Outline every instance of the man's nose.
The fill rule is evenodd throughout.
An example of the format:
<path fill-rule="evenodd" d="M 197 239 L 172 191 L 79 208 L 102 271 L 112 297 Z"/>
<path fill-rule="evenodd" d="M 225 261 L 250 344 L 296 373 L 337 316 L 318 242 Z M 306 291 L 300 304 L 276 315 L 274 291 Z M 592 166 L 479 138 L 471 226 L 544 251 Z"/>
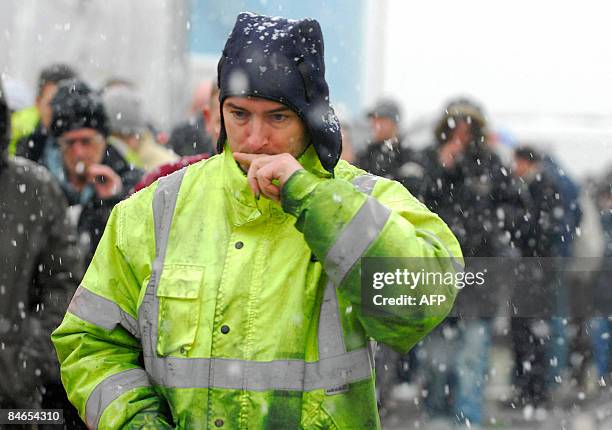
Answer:
<path fill-rule="evenodd" d="M 247 143 L 250 151 L 255 152 L 264 147 L 265 147 L 268 142 L 267 129 L 265 124 L 263 120 L 256 117 L 252 119 L 249 125 L 249 133 L 247 139 Z"/>
<path fill-rule="evenodd" d="M 78 140 L 73 143 L 70 147 L 70 151 L 71 151 L 73 156 L 76 157 L 81 158 L 85 152 L 85 148 L 82 144 L 80 140 Z"/>

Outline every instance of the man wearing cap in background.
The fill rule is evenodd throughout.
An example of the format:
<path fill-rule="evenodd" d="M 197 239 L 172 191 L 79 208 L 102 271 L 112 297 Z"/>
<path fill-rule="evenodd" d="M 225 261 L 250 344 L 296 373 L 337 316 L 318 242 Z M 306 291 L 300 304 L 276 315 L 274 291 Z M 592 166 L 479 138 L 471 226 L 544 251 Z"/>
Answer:
<path fill-rule="evenodd" d="M 511 319 L 512 346 L 514 355 L 516 392 L 513 399 L 515 405 L 535 410 L 535 417 L 541 419 L 545 418 L 545 407 L 550 395 L 547 379 L 547 370 L 550 360 L 555 358 L 554 340 L 552 336 L 552 316 L 559 315 L 557 307 L 557 295 L 561 293 L 559 276 L 542 269 L 539 264 L 527 265 L 527 269 L 517 274 L 517 284 L 524 287 L 513 289 L 511 297 L 519 316 Z M 563 237 L 566 227 L 563 217 L 564 202 L 558 184 L 546 168 L 541 153 L 528 145 L 519 145 L 514 152 L 514 173 L 524 185 L 524 193 L 530 196 L 529 210 L 525 222 L 521 226 L 521 235 L 517 238 L 516 243 L 523 257 L 562 257 Z M 553 264 L 559 264 L 554 260 L 548 260 Z"/>
<path fill-rule="evenodd" d="M 124 158 L 136 167 L 145 171 L 149 171 L 164 164 L 177 161 L 179 157 L 172 151 L 156 143 L 151 133 L 147 128 L 141 100 L 134 90 L 126 86 L 113 86 L 102 92 L 102 100 L 108 116 L 111 135 L 107 140 Z"/>
<path fill-rule="evenodd" d="M 363 151 L 359 154 L 356 165 L 372 174 L 399 181 L 414 195 L 418 197 L 417 193 L 421 185 L 420 182 L 423 176 L 423 170 L 419 162 L 418 153 L 408 146 L 402 137 L 400 128 L 401 120 L 401 109 L 395 101 L 388 99 L 381 99 L 376 104 L 367 114 L 372 134 L 372 140 Z M 378 344 L 376 354 L 377 397 L 382 414 L 386 413 L 387 402 L 395 386 L 403 380 L 410 380 L 410 373 L 416 368 L 416 348 L 412 349 L 404 358 L 392 349 L 383 344 Z"/>
<path fill-rule="evenodd" d="M 322 32 L 317 20 L 291 20 L 241 13 L 229 38 L 218 66 L 221 114 L 220 154 L 169 175 L 119 204 L 114 210 L 94 258 L 61 326 L 53 334 L 67 393 L 91 428 L 287 429 L 304 428 L 380 428 L 367 338 L 373 337 L 405 352 L 447 315 L 457 290 L 451 285 L 431 285 L 429 291 L 447 298 L 443 306 L 404 308 L 373 317 L 362 311 L 359 261 L 362 256 L 427 256 L 432 266 L 441 267 L 450 256 L 461 257 L 461 250 L 447 226 L 396 182 L 368 175 L 339 159 L 341 150 L 340 129 L 330 102 L 324 73 Z"/>
<path fill-rule="evenodd" d="M 89 262 L 101 237 L 113 206 L 124 198 L 142 175 L 141 171 L 132 167 L 119 153 L 116 149 L 106 143 L 109 132 L 108 121 L 102 101 L 84 82 L 77 80 L 62 81 L 51 102 L 52 116 L 50 132 L 58 142 L 48 152 L 43 163 L 59 181 L 71 207 L 71 216 L 78 227 L 80 244 L 85 256 L 85 261 Z"/>
<path fill-rule="evenodd" d="M 43 69 L 40 73 L 38 80 L 36 101 L 33 107 L 16 112 L 13 116 L 15 120 L 13 127 L 14 134 L 12 137 L 9 152 L 43 164 L 42 160 L 46 152 L 53 144 L 49 131 L 52 113 L 50 103 L 58 88 L 59 83 L 64 80 L 77 78 L 77 74 L 70 66 L 63 64 L 53 64 Z"/>
<path fill-rule="evenodd" d="M 423 171 L 416 151 L 412 149 L 401 135 L 400 125 L 401 121 L 401 110 L 395 101 L 388 99 L 382 99 L 367 113 L 372 133 L 372 140 L 358 156 L 356 165 L 372 174 L 399 181 L 415 196 L 420 186 L 420 181 L 423 176 Z"/>

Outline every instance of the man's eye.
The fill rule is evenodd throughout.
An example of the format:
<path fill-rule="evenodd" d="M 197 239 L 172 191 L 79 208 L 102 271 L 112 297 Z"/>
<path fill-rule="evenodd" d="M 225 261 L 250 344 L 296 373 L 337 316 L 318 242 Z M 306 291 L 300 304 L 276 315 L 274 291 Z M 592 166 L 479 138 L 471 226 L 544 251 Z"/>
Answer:
<path fill-rule="evenodd" d="M 282 122 L 286 120 L 288 118 L 287 115 L 278 113 L 279 114 L 273 114 L 269 117 L 271 118 L 273 122 Z"/>
<path fill-rule="evenodd" d="M 240 120 L 241 119 L 246 119 L 248 115 L 247 112 L 238 110 L 236 110 L 231 112 L 234 117 L 235 118 Z"/>

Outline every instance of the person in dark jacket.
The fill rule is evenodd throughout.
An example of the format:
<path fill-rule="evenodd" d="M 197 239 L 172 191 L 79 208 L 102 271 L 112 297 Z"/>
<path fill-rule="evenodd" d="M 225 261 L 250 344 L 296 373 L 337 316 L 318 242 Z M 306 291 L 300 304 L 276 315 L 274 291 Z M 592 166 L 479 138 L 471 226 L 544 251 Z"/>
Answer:
<path fill-rule="evenodd" d="M 399 105 L 391 99 L 381 99 L 367 113 L 372 136 L 372 140 L 363 151 L 358 154 L 355 165 L 372 174 L 401 182 L 413 195 L 417 194 L 423 173 L 420 163 L 416 163 L 417 153 L 411 148 L 406 146 L 402 139 L 400 130 L 401 118 L 401 111 Z M 410 374 L 407 370 L 414 370 L 416 366 L 416 348 L 411 350 L 406 356 L 402 356 L 389 347 L 383 344 L 377 344 L 376 353 L 377 398 L 382 416 L 386 413 L 388 401 L 395 386 L 401 381 L 410 379 Z"/>
<path fill-rule="evenodd" d="M 475 101 L 458 97 L 446 106 L 435 127 L 435 143 L 424 150 L 421 159 L 425 173 L 419 194 L 426 205 L 446 222 L 459 240 L 465 257 L 497 257 L 511 255 L 510 243 L 526 209 L 517 184 L 499 158 L 487 144 L 487 121 L 482 109 Z M 500 304 L 497 282 L 490 281 L 481 286 L 473 285 L 461 291 L 456 301 L 455 314 L 460 318 L 449 318 L 437 331 L 438 337 L 430 337 L 432 343 L 426 348 L 430 353 L 438 348 L 446 349 L 444 353 L 433 353 L 432 362 L 438 363 L 438 369 L 430 366 L 429 394 L 425 402 L 431 416 L 453 418 L 472 425 L 481 424 L 485 378 L 491 334 L 491 320 Z M 486 268 L 471 266 L 473 261 L 466 264 L 466 271 L 481 271 Z M 448 370 L 441 373 L 439 366 Z"/>
<path fill-rule="evenodd" d="M 77 74 L 70 66 L 63 64 L 53 64 L 43 69 L 39 75 L 38 84 L 38 92 L 36 100 L 36 108 L 39 114 L 40 119 L 32 133 L 19 139 L 16 148 L 16 155 L 24 157 L 36 162 L 40 163 L 44 156 L 46 151 L 53 143 L 49 131 L 52 113 L 51 110 L 51 100 L 57 91 L 59 83 L 64 80 L 73 79 L 77 78 Z"/>
<path fill-rule="evenodd" d="M 609 338 L 609 334 L 612 329 L 611 313 L 612 305 L 612 293 L 609 269 L 612 258 L 612 170 L 609 170 L 594 186 L 596 205 L 602 230 L 603 248 L 602 260 L 598 268 L 593 284 L 593 302 L 595 310 L 595 316 L 589 320 L 589 329 L 594 360 L 600 380 L 607 386 L 612 382 L 610 360 L 612 353 Z"/>
<path fill-rule="evenodd" d="M 7 106 L 0 86 L 0 216 L 0 303 L 0 409 L 17 408 L 40 408 L 44 387 L 54 383 L 59 384 L 59 366 L 50 341 L 51 331 L 59 324 L 82 275 L 82 264 L 78 257 L 76 242 L 76 232 L 66 218 L 67 204 L 59 186 L 45 168 L 21 157 L 8 158 L 8 147 L 10 126 Z"/>
<path fill-rule="evenodd" d="M 417 152 L 409 146 L 407 142 L 402 138 L 400 130 L 401 118 L 401 110 L 395 101 L 387 99 L 381 99 L 367 114 L 372 132 L 372 140 L 362 152 L 357 157 L 356 165 L 372 174 L 400 181 L 412 194 L 416 195 L 423 175 L 423 171 Z"/>
<path fill-rule="evenodd" d="M 108 218 L 114 205 L 126 197 L 129 191 L 138 181 L 142 175 L 141 171 L 133 168 L 106 140 L 109 134 L 108 120 L 101 99 L 81 80 L 63 81 L 51 102 L 52 110 L 51 133 L 57 141 L 57 145 L 47 158 L 45 165 L 59 181 L 72 209 L 73 220 L 78 226 L 80 243 L 85 254 L 85 261 L 89 262 L 101 237 Z"/>
<path fill-rule="evenodd" d="M 558 185 L 545 166 L 541 154 L 532 147 L 524 145 L 517 148 L 514 153 L 515 163 L 514 172 L 525 185 L 531 198 L 528 212 L 517 244 L 525 261 L 524 270 L 518 274 L 518 283 L 513 292 L 512 302 L 517 311 L 517 317 L 511 319 L 511 328 L 516 371 L 517 404 L 530 405 L 536 409 L 545 407 L 548 395 L 547 382 L 547 370 L 550 350 L 553 346 L 551 341 L 553 325 L 550 317 L 557 313 L 557 302 L 556 298 L 560 291 L 560 279 L 546 266 L 533 259 L 543 257 L 559 257 L 563 255 L 563 237 L 566 233 L 564 219 L 564 205 Z"/>

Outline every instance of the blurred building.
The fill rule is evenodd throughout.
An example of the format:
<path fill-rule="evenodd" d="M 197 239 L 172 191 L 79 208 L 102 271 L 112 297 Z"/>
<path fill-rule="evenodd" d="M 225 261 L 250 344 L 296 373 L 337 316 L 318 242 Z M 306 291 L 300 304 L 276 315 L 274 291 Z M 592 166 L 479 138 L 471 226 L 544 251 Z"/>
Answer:
<path fill-rule="evenodd" d="M 325 36 L 326 66 L 333 105 L 345 105 L 352 115 L 357 115 L 364 104 L 364 82 L 377 74 L 380 66 L 368 67 L 368 58 L 380 51 L 375 41 L 382 34 L 376 30 L 379 20 L 372 0 L 316 0 L 300 3 L 288 1 L 246 0 L 227 2 L 208 0 L 164 0 L 158 1 L 136 0 L 57 0 L 50 2 L 31 0 L 3 0 L 0 4 L 0 72 L 9 77 L 19 79 L 34 89 L 39 70 L 50 63 L 63 62 L 73 65 L 91 85 L 100 86 L 112 76 L 134 81 L 144 98 L 147 112 L 157 125 L 166 128 L 185 117 L 191 93 L 200 80 L 215 77 L 217 63 L 227 37 L 239 12 L 247 10 L 264 14 L 298 18 L 313 17 L 320 22 Z"/>

